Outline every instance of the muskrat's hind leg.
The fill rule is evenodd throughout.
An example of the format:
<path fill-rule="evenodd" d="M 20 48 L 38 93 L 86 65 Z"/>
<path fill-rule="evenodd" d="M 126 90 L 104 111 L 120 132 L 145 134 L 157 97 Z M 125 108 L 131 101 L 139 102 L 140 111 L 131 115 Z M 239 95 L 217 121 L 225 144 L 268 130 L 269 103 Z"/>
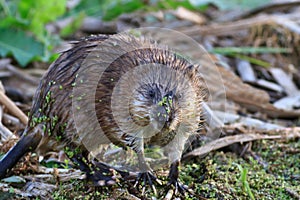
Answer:
<path fill-rule="evenodd" d="M 81 171 L 85 172 L 87 177 L 86 177 L 88 181 L 90 181 L 96 186 L 112 185 L 116 183 L 112 176 L 112 175 L 110 167 L 104 164 L 99 165 L 101 164 L 98 163 L 96 164 L 88 160 L 88 152 L 80 152 L 82 153 L 78 153 L 71 156 L 69 156 L 73 163 L 77 165 Z"/>

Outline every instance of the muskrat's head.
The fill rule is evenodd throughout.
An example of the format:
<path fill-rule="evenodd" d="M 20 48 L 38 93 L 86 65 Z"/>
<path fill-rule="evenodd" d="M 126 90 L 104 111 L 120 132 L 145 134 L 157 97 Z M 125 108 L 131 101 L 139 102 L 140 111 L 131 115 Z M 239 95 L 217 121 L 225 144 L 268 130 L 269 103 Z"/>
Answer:
<path fill-rule="evenodd" d="M 126 83 L 128 87 L 122 89 L 122 91 L 127 91 L 129 96 L 123 95 L 123 102 L 128 102 L 127 106 L 122 102 L 123 106 L 118 106 L 118 114 L 124 113 L 121 109 L 128 113 L 123 118 L 119 117 L 119 122 L 125 122 L 118 124 L 126 127 L 125 132 L 140 137 L 150 138 L 151 137 L 158 134 L 167 134 L 170 132 L 177 132 L 180 126 L 182 131 L 193 132 L 200 119 L 201 98 L 199 98 L 198 93 L 194 90 L 196 89 L 193 81 L 188 74 L 174 69 L 167 66 L 152 65 L 150 66 L 141 66 L 140 69 L 133 69 L 138 73 L 130 73 L 131 79 L 126 79 Z M 127 107 L 127 111 L 123 107 Z"/>
<path fill-rule="evenodd" d="M 130 37 L 131 39 L 125 43 L 117 37 L 113 44 L 107 43 L 110 50 L 105 57 L 102 51 L 107 49 L 101 48 L 99 53 L 105 62 L 109 64 L 101 74 L 96 93 L 97 100 L 101 98 L 101 103 L 96 102 L 97 117 L 102 129 L 105 129 L 106 134 L 125 136 L 123 135 L 128 135 L 135 137 L 149 138 L 158 134 L 166 134 L 169 132 L 183 132 L 190 133 L 195 131 L 198 127 L 200 119 L 202 96 L 202 83 L 197 71 L 198 67 L 194 65 L 186 59 L 165 47 L 149 41 Z M 113 54 L 122 54 L 115 57 L 110 54 Z M 111 57 L 114 58 L 108 61 L 106 60 Z M 96 66 L 103 66 L 98 63 Z M 128 49 L 122 48 L 128 47 Z"/>
<path fill-rule="evenodd" d="M 158 83 L 151 83 L 143 85 L 137 89 L 135 97 L 132 102 L 131 116 L 134 122 L 142 126 L 152 125 L 150 126 L 157 132 L 164 130 L 170 131 L 175 129 L 176 127 L 178 115 L 177 111 L 178 103 L 178 98 L 176 92 L 176 88 L 169 88 Z"/>

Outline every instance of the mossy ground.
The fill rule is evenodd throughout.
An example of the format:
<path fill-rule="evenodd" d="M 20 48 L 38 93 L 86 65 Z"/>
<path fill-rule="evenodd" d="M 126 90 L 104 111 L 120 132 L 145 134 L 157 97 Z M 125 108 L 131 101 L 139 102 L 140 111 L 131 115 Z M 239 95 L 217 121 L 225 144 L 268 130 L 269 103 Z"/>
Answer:
<path fill-rule="evenodd" d="M 262 140 L 253 142 L 252 149 L 253 154 L 260 158 L 259 160 L 254 159 L 254 156 L 247 155 L 242 158 L 231 152 L 216 151 L 209 154 L 203 158 L 196 158 L 187 162 L 182 164 L 180 180 L 194 190 L 194 192 L 208 199 L 251 199 L 249 193 L 252 193 L 255 199 L 297 199 L 287 191 L 293 191 L 300 195 L 300 140 L 288 141 Z M 84 195 L 86 199 L 108 199 L 113 191 L 117 190 L 118 186 L 109 189 L 104 188 L 97 192 L 92 193 L 88 193 L 82 181 L 75 182 L 74 186 L 67 189 L 62 185 L 59 190 L 54 193 L 54 199 L 81 199 Z M 242 176 L 241 167 L 246 173 L 246 179 L 242 180 Z M 199 199 L 196 197 L 185 197 L 185 199 Z M 164 187 L 157 187 L 157 189 L 164 192 Z M 123 188 L 128 187 L 120 183 L 119 187 Z M 249 185 L 250 190 L 247 190 L 245 184 Z M 159 178 L 166 181 L 165 177 L 161 176 Z"/>
<path fill-rule="evenodd" d="M 300 193 L 300 140 L 287 141 L 265 140 L 253 142 L 251 150 L 253 155 L 247 153 L 243 158 L 232 152 L 226 152 L 220 151 L 212 152 L 203 158 L 195 158 L 182 164 L 180 178 L 182 182 L 190 187 L 197 194 L 208 199 L 250 199 L 253 194 L 252 198 L 265 200 L 272 199 L 298 199 L 290 193 L 292 191 L 299 195 Z M 61 183 L 56 191 L 52 192 L 52 198 L 57 200 L 78 199 L 129 199 L 130 195 L 128 192 L 132 187 L 126 183 L 120 182 L 115 186 L 96 189 L 87 185 L 84 181 L 78 180 Z M 165 169 L 161 169 L 158 173 L 160 179 L 165 183 L 167 183 L 166 177 L 167 173 Z M 165 186 L 156 186 L 160 196 L 166 192 Z M 199 199 L 199 197 L 193 196 L 183 198 L 186 199 Z M 147 190 L 149 199 L 153 195 L 151 190 Z M 139 192 L 134 191 L 138 196 Z M 260 159 L 253 159 L 255 157 Z"/>
<path fill-rule="evenodd" d="M 225 153 L 221 151 L 210 154 L 200 162 L 207 167 L 203 182 L 194 184 L 195 192 L 202 195 L 203 197 L 215 199 L 251 199 L 249 192 L 252 193 L 255 199 L 297 199 L 287 191 L 290 190 L 300 194 L 300 140 L 287 142 L 270 141 L 264 140 L 266 141 L 258 141 L 253 143 L 252 152 L 261 159 L 258 161 L 251 156 L 246 156 L 246 158 L 242 158 L 233 153 L 229 152 Z M 183 168 L 182 179 L 187 180 L 197 176 L 199 177 L 203 176 L 197 164 L 191 163 L 186 165 Z M 246 180 L 242 178 L 242 173 L 238 166 L 240 166 L 246 173 Z M 251 190 L 249 190 L 244 186 L 248 184 Z"/>

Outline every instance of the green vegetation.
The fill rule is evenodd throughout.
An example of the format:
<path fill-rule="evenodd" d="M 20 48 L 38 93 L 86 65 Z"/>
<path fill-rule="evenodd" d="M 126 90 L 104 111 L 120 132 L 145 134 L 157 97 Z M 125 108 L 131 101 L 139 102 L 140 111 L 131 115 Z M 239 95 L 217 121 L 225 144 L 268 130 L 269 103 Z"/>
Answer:
<path fill-rule="evenodd" d="M 241 175 L 240 179 L 243 187 L 243 190 L 246 191 L 251 199 L 252 200 L 254 200 L 255 199 L 249 185 L 249 182 L 247 180 L 247 174 L 248 170 L 247 168 L 243 168 L 241 165 L 237 164 L 236 165 L 240 171 Z"/>
<path fill-rule="evenodd" d="M 260 199 L 264 200 L 279 199 L 291 200 L 295 198 L 286 190 L 293 190 L 299 194 L 300 190 L 299 182 L 300 168 L 300 157 L 299 153 L 300 145 L 300 140 L 286 142 L 282 142 L 267 140 L 254 142 L 253 151 L 267 165 L 263 165 L 249 156 L 242 158 L 233 153 L 220 151 L 211 153 L 203 158 L 196 158 L 182 165 L 180 177 L 181 182 L 193 189 L 196 194 L 209 199 L 226 199 L 231 200 L 240 199 L 244 200 L 253 199 Z M 126 183 L 121 181 L 117 185 L 109 187 L 102 187 L 97 189 L 88 185 L 87 183 L 81 180 L 74 180 L 69 182 L 61 183 L 58 189 L 53 194 L 53 199 L 61 200 L 74 199 L 80 199 L 84 196 L 87 199 L 106 199 L 109 197 L 121 198 L 127 199 L 129 194 L 126 190 L 131 187 Z M 156 172 L 165 185 L 168 181 L 164 173 L 165 169 Z M 166 193 L 164 186 L 156 186 L 160 196 Z M 148 197 L 153 196 L 151 189 L 147 188 L 146 192 Z M 200 198 L 196 196 L 185 197 L 185 199 L 196 200 Z"/>
<path fill-rule="evenodd" d="M 109 198 L 110 194 L 111 188 L 102 188 L 98 190 L 95 188 L 86 185 L 86 183 L 80 180 L 73 180 L 66 184 L 61 184 L 59 185 L 59 189 L 53 193 L 53 199 L 58 200 L 66 200 L 70 199 L 79 200 L 83 199 L 87 200 L 94 199 L 104 200 Z"/>
<path fill-rule="evenodd" d="M 271 64 L 267 62 L 248 56 L 246 55 L 253 54 L 258 54 L 277 53 L 292 53 L 292 50 L 288 48 L 279 48 L 259 47 L 219 47 L 221 48 L 218 47 L 214 48 L 210 51 L 212 53 L 225 55 L 234 57 L 249 61 L 250 63 L 255 64 L 259 66 L 266 67 L 270 67 Z"/>
<path fill-rule="evenodd" d="M 182 179 L 189 184 L 194 183 L 195 192 L 209 199 L 260 199 L 264 200 L 273 199 L 295 199 L 287 191 L 289 188 L 299 194 L 300 190 L 299 182 L 300 168 L 300 157 L 299 153 L 300 145 L 300 140 L 288 142 L 269 141 L 265 140 L 255 142 L 253 146 L 253 152 L 262 159 L 260 163 L 249 156 L 247 159 L 239 158 L 236 154 L 228 152 L 227 153 L 219 152 L 212 153 L 203 159 L 197 159 L 193 162 L 191 162 L 183 167 Z M 199 176 L 199 183 L 192 180 Z M 261 163 L 265 163 L 264 167 Z M 205 175 L 202 171 L 206 171 Z"/>
<path fill-rule="evenodd" d="M 66 7 L 66 1 L 64 0 L 43 1 L 27 0 L 12 0 L 10 1 L 0 0 L 0 55 L 3 57 L 12 54 L 21 66 L 26 66 L 30 61 L 37 60 L 49 61 L 52 57 L 51 51 L 57 42 L 54 36 L 50 36 L 44 27 L 47 23 L 55 21 L 60 16 L 64 14 Z"/>

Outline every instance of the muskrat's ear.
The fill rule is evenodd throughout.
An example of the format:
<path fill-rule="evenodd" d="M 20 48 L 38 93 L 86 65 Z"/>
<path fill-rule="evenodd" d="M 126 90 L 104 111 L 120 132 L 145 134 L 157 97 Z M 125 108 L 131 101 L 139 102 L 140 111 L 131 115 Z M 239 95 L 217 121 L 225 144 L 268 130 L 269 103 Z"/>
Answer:
<path fill-rule="evenodd" d="M 186 68 L 189 70 L 193 70 L 194 69 L 194 65 L 190 65 Z"/>

